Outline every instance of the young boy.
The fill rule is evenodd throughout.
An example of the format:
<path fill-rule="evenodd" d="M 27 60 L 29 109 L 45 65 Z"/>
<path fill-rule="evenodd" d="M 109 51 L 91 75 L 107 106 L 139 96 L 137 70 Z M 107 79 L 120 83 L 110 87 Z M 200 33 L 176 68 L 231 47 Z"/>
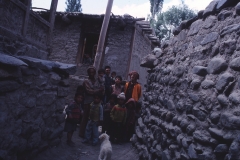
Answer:
<path fill-rule="evenodd" d="M 67 132 L 67 144 L 71 146 L 75 145 L 74 144 L 72 141 L 72 137 L 73 133 L 76 129 L 77 125 L 81 119 L 83 112 L 82 106 L 81 106 L 83 99 L 83 94 L 81 93 L 76 93 L 75 95 L 74 102 L 65 109 L 67 117 L 65 121 L 64 131 Z"/>
<path fill-rule="evenodd" d="M 111 86 L 111 91 L 112 89 L 111 93 L 117 95 L 118 95 L 123 92 L 124 92 L 124 87 L 122 85 L 122 77 L 120 76 L 116 76 L 115 80 L 115 84 Z"/>
<path fill-rule="evenodd" d="M 116 72 L 114 70 L 111 74 L 112 85 L 116 83 L 115 82 Z"/>
<path fill-rule="evenodd" d="M 109 137 L 112 137 L 114 141 L 115 142 L 121 144 L 123 141 L 123 127 L 126 120 L 126 108 L 124 104 L 125 102 L 125 95 L 126 94 L 122 93 L 118 95 L 118 101 L 117 105 L 115 105 L 111 111 L 110 116 L 113 122 L 112 124 L 113 134 Z"/>
<path fill-rule="evenodd" d="M 90 105 L 90 109 L 89 118 L 86 129 L 85 133 L 85 137 L 84 138 L 83 143 L 89 143 L 92 137 L 93 141 L 92 144 L 93 146 L 97 145 L 98 141 L 99 134 L 98 129 L 98 127 L 103 120 L 103 108 L 101 104 L 102 95 L 101 94 L 97 94 L 95 95 L 94 96 L 94 100 Z"/>

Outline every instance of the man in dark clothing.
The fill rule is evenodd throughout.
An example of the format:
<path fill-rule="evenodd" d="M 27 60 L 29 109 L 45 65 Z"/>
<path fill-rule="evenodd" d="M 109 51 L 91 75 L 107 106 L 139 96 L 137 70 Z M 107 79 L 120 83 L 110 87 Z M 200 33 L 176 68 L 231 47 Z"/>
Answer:
<path fill-rule="evenodd" d="M 104 101 L 105 105 L 109 100 L 109 98 L 111 94 L 111 90 L 112 80 L 110 75 L 111 69 L 111 67 L 109 66 L 105 66 L 105 70 L 104 81 L 105 90 Z"/>

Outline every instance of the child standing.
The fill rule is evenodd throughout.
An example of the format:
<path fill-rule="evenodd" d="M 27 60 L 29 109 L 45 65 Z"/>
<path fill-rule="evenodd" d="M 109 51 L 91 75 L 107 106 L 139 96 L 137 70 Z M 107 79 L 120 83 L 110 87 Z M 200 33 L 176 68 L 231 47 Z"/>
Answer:
<path fill-rule="evenodd" d="M 64 131 L 67 132 L 67 144 L 71 146 L 75 145 L 74 144 L 72 141 L 72 137 L 73 133 L 76 129 L 77 125 L 80 121 L 83 113 L 83 110 L 81 105 L 83 100 L 83 94 L 79 93 L 76 93 L 75 95 L 74 102 L 65 109 L 67 117 L 65 121 Z"/>
<path fill-rule="evenodd" d="M 83 143 L 89 143 L 92 137 L 93 140 L 92 143 L 93 146 L 97 145 L 98 141 L 99 134 L 98 131 L 98 127 L 103 120 L 103 108 L 101 104 L 102 95 L 101 94 L 97 94 L 95 95 L 94 96 L 94 100 L 90 105 L 90 109 L 89 118 L 86 129 L 85 133 L 85 137 L 84 138 Z"/>
<path fill-rule="evenodd" d="M 134 133 L 134 130 L 136 118 L 136 103 L 134 99 L 132 98 L 131 98 L 126 102 L 125 106 L 126 104 L 127 111 L 127 115 L 126 124 L 124 128 L 124 136 L 125 134 L 124 140 L 127 142 L 129 142 L 130 139 Z"/>
<path fill-rule="evenodd" d="M 122 85 L 122 77 L 120 76 L 116 76 L 115 79 L 115 84 L 113 85 L 111 85 L 111 91 L 112 89 L 111 93 L 114 94 L 118 95 L 123 92 L 124 92 L 124 87 Z"/>
<path fill-rule="evenodd" d="M 115 83 L 116 72 L 114 70 L 111 74 L 111 75 L 112 84 L 116 84 Z"/>
<path fill-rule="evenodd" d="M 117 105 L 115 105 L 111 111 L 110 116 L 113 122 L 112 125 L 113 132 L 111 136 L 115 142 L 121 144 L 121 143 L 123 140 L 123 127 L 126 120 L 126 108 L 124 104 L 125 102 L 125 95 L 126 94 L 122 93 L 117 96 L 118 100 Z"/>
<path fill-rule="evenodd" d="M 117 100 L 117 95 L 113 94 L 110 96 L 109 102 L 105 105 L 104 110 L 104 131 L 108 132 L 106 133 L 110 135 L 111 135 L 112 131 L 112 130 L 111 126 L 112 122 L 110 115 L 110 113 L 112 109 L 115 105 Z"/>

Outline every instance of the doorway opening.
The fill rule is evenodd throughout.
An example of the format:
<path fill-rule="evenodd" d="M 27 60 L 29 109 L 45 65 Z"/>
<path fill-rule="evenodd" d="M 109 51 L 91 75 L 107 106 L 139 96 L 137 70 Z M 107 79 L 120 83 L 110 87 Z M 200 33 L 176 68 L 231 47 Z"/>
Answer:
<path fill-rule="evenodd" d="M 99 34 L 93 33 L 85 33 L 84 39 L 83 42 L 83 47 L 82 52 L 81 54 L 83 58 L 82 59 L 82 63 L 85 64 L 93 64 L 94 62 L 95 57 L 96 53 L 97 47 L 99 36 Z"/>

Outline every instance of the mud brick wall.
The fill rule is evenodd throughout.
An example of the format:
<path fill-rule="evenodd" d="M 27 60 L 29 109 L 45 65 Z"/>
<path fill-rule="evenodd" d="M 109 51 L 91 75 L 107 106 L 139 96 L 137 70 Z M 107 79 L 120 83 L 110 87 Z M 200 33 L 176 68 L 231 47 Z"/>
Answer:
<path fill-rule="evenodd" d="M 174 31 L 175 36 L 168 41 L 164 42 L 158 52 L 151 55 L 151 62 L 144 66 L 149 68 L 147 82 L 145 89 L 141 116 L 138 120 L 136 128 L 136 134 L 132 137 L 133 144 L 139 152 L 141 159 L 184 160 L 200 159 L 203 160 L 240 160 L 240 31 L 240 1 L 222 0 L 218 1 L 212 1 L 204 11 L 200 11 L 197 17 L 184 22 L 178 27 Z"/>
<path fill-rule="evenodd" d="M 150 53 L 151 53 L 151 46 L 150 41 L 146 38 L 145 38 L 143 33 L 142 30 L 137 27 L 136 26 L 135 31 L 133 45 L 132 50 L 131 61 L 129 69 L 129 71 L 136 71 L 138 72 L 140 76 L 138 81 L 142 86 L 147 83 L 147 78 L 146 78 L 148 73 L 147 72 L 147 68 L 138 67 L 141 62 L 141 60 L 142 58 Z"/>
<path fill-rule="evenodd" d="M 65 116 L 62 112 L 65 105 L 65 97 L 68 96 L 69 86 L 69 79 L 68 81 L 69 74 L 74 74 L 76 68 L 74 65 L 70 65 L 43 60 L 38 59 L 25 56 L 13 57 L 1 52 L 0 55 L 0 159 L 8 160 L 17 159 L 33 159 L 34 155 L 52 146 L 55 146 L 60 143 L 63 130 L 63 123 L 65 119 Z"/>
<path fill-rule="evenodd" d="M 55 21 L 53 33 L 52 48 L 51 55 L 50 53 L 49 59 L 53 61 L 58 61 L 63 63 L 76 64 L 76 60 L 78 51 L 78 44 L 79 46 L 81 28 L 80 27 L 82 22 L 78 19 L 74 21 L 73 20 L 71 24 L 66 24 L 60 17 L 56 17 L 56 21 Z"/>

